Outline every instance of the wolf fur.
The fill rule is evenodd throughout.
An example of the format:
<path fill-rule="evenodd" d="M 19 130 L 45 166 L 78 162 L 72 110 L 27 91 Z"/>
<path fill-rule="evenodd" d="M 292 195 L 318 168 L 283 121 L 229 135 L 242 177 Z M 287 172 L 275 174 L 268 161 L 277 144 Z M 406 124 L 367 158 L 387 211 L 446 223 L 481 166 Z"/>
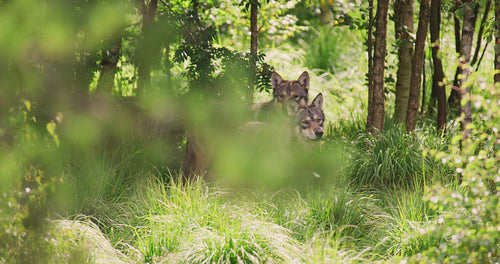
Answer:
<path fill-rule="evenodd" d="M 296 133 L 305 137 L 309 139 L 316 140 L 321 139 L 324 134 L 324 124 L 325 116 L 323 110 L 323 97 L 320 92 L 315 98 L 310 105 L 301 104 L 298 108 L 295 115 L 294 129 Z"/>
<path fill-rule="evenodd" d="M 308 100 L 308 93 L 310 86 L 310 78 L 308 72 L 304 71 L 298 78 L 297 80 L 284 80 L 278 73 L 274 72 L 271 75 L 271 81 L 273 92 L 273 97 L 270 101 L 262 103 L 255 103 L 252 107 L 252 111 L 254 111 L 256 119 L 261 120 L 271 112 L 282 111 L 290 100 L 292 100 L 300 104 L 307 104 Z"/>

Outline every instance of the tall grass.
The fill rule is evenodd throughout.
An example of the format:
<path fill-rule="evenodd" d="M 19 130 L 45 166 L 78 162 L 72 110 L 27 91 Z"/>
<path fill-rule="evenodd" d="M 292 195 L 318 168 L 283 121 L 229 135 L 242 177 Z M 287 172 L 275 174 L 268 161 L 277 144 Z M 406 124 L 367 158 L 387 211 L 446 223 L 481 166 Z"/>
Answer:
<path fill-rule="evenodd" d="M 252 207 L 251 203 L 233 204 L 223 198 L 225 194 L 221 191 L 200 183 L 186 186 L 173 184 L 165 186 L 161 184 L 152 187 L 139 198 L 143 208 L 150 208 L 142 218 L 143 225 L 136 227 L 136 236 L 137 246 L 144 256 L 144 261 L 163 260 L 173 263 L 255 263 L 269 262 L 273 263 L 288 262 L 298 257 L 295 255 L 299 250 L 297 241 L 291 237 L 288 230 L 251 213 Z"/>
<path fill-rule="evenodd" d="M 386 237 L 379 246 L 379 250 L 390 253 L 390 255 L 399 256 L 411 256 L 432 247 L 438 246 L 444 241 L 444 237 L 440 234 L 431 230 L 432 223 L 436 222 L 440 216 L 440 212 L 433 210 L 428 202 L 423 199 L 423 192 L 414 192 L 402 191 L 396 192 L 385 193 L 386 198 L 384 201 L 387 214 L 387 219 L 385 231 Z"/>
<path fill-rule="evenodd" d="M 363 187 L 379 189 L 379 188 L 392 187 L 414 188 L 416 185 L 423 186 L 425 181 L 442 180 L 446 180 L 450 170 L 444 165 L 429 155 L 423 155 L 424 151 L 428 146 L 434 148 L 446 148 L 445 140 L 439 140 L 439 136 L 433 135 L 425 130 L 408 135 L 405 129 L 402 125 L 396 125 L 391 127 L 386 127 L 384 133 L 377 136 L 366 134 L 360 134 L 354 141 L 356 145 L 353 151 L 351 161 L 347 168 L 347 172 L 350 176 L 353 183 Z"/>

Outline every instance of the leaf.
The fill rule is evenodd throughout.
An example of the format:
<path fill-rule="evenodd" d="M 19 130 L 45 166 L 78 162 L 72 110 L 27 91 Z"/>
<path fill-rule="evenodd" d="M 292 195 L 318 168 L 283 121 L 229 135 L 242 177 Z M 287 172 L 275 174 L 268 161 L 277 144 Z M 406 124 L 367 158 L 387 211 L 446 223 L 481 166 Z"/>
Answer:
<path fill-rule="evenodd" d="M 26 107 L 29 112 L 31 108 L 31 102 L 29 100 L 25 100 L 23 99 L 24 104 Z"/>
<path fill-rule="evenodd" d="M 49 133 L 52 137 L 55 143 L 58 148 L 60 142 L 56 133 L 55 128 L 56 130 L 56 125 L 54 121 L 48 122 L 46 128 Z"/>
<path fill-rule="evenodd" d="M 56 134 L 55 132 L 56 124 L 52 122 L 51 122 L 47 123 L 47 124 L 46 128 L 50 135 L 52 135 L 52 136 Z"/>

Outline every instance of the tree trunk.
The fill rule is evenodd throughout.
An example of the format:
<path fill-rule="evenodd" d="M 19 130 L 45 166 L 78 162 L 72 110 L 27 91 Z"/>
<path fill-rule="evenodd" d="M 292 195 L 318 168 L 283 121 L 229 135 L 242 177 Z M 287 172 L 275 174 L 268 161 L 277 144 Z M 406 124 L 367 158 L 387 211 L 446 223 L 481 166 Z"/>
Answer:
<path fill-rule="evenodd" d="M 373 118 L 373 0 L 369 0 L 369 21 L 367 37 L 367 41 L 368 63 L 368 108 L 367 123 L 366 127 L 367 131 L 372 128 Z"/>
<path fill-rule="evenodd" d="M 427 89 L 426 82 L 427 84 L 426 77 L 426 69 L 425 64 L 427 56 L 425 54 L 425 46 L 424 49 L 424 56 L 422 68 L 422 79 L 421 84 L 422 86 L 421 101 L 420 113 L 422 114 L 424 113 L 426 94 L 426 87 Z"/>
<path fill-rule="evenodd" d="M 394 14 L 395 26 L 396 40 L 400 43 L 398 51 L 398 55 L 399 61 L 397 74 L 395 106 L 394 118 L 399 122 L 402 123 L 406 121 L 406 116 L 408 104 L 408 99 L 410 87 L 411 73 L 411 62 L 413 51 L 413 39 L 412 34 L 414 30 L 413 23 L 413 0 L 396 0 L 394 4 Z"/>
<path fill-rule="evenodd" d="M 455 116 L 460 116 L 460 103 L 462 95 L 458 87 L 460 86 L 458 78 L 461 73 L 461 68 L 462 67 L 458 66 L 455 73 L 452 89 L 448 98 L 448 103 L 450 112 Z M 452 10 L 454 14 L 454 21 L 455 43 L 456 53 L 460 55 L 461 43 L 461 25 L 460 20 L 456 14 L 456 10 L 460 7 L 460 2 L 457 0 Z"/>
<path fill-rule="evenodd" d="M 137 93 L 139 95 L 144 93 L 151 85 L 151 62 L 154 58 L 154 54 L 155 48 L 153 38 L 155 34 L 153 28 L 157 9 L 158 5 L 158 0 L 150 0 L 148 5 L 145 0 L 138 0 L 141 2 L 142 24 L 142 37 L 137 54 L 138 69 L 137 70 L 138 74 Z"/>
<path fill-rule="evenodd" d="M 472 67 L 470 66 L 470 62 L 472 46 L 475 24 L 475 13 L 472 7 L 472 0 L 464 0 L 464 16 L 462 33 L 460 59 L 459 65 L 462 69 L 462 77 L 460 80 L 460 88 L 465 92 L 463 93 L 469 97 L 467 103 L 461 106 L 461 112 L 463 115 L 463 119 L 461 123 L 461 128 L 465 133 L 465 137 L 467 138 L 471 136 L 471 130 L 467 128 L 468 124 L 472 123 L 472 114 L 471 103 L 470 99 L 471 95 L 470 85 L 463 87 L 472 71 Z"/>
<path fill-rule="evenodd" d="M 388 14 L 389 0 L 379 0 L 377 5 L 376 24 L 374 52 L 373 67 L 373 102 L 372 100 L 373 111 L 372 126 L 367 129 L 373 134 L 377 134 L 383 131 L 385 119 L 385 108 L 384 85 L 384 72 L 387 36 L 387 26 Z"/>
<path fill-rule="evenodd" d="M 494 64 L 495 68 L 494 79 L 495 84 L 499 83 L 500 81 L 500 0 L 495 0 L 495 44 L 496 42 L 495 49 L 495 59 Z"/>
<path fill-rule="evenodd" d="M 419 97 L 421 85 L 424 57 L 426 38 L 429 25 L 429 20 L 430 4 L 429 0 L 421 0 L 420 3 L 419 22 L 416 37 L 414 54 L 412 60 L 412 71 L 410 92 L 408 105 L 406 125 L 407 134 L 408 133 L 412 132 L 415 128 L 420 99 Z"/>
<path fill-rule="evenodd" d="M 254 78 L 257 67 L 257 61 L 258 43 L 259 31 L 257 21 L 259 4 L 255 1 L 252 1 L 250 9 L 250 22 L 251 40 L 250 51 L 252 58 L 252 78 Z M 248 96 L 248 100 L 251 102 L 253 98 L 253 93 L 254 85 L 256 80 L 252 79 L 252 83 L 249 87 Z"/>
<path fill-rule="evenodd" d="M 482 20 L 481 21 L 479 29 L 477 36 L 477 41 L 475 51 L 472 59 L 470 64 L 473 66 L 477 64 L 477 66 L 479 66 L 480 60 L 478 62 L 479 54 L 481 49 L 482 41 L 483 37 L 482 37 L 485 27 L 489 12 L 491 8 L 491 0 L 487 0 L 485 7 L 485 9 Z M 486 49 L 486 46 L 483 48 Z"/>
<path fill-rule="evenodd" d="M 440 43 L 440 28 L 441 18 L 440 14 L 441 0 L 431 0 L 430 21 L 430 28 L 431 42 L 433 65 L 432 89 L 437 99 L 438 108 L 437 119 L 437 127 L 438 131 L 442 131 L 445 127 L 447 115 L 446 92 L 444 82 L 445 77 L 442 63 L 441 58 L 439 55 Z"/>
<path fill-rule="evenodd" d="M 201 178 L 205 178 L 208 171 L 211 157 L 210 152 L 205 141 L 196 136 L 190 131 L 187 136 L 186 150 L 186 154 L 184 160 L 182 168 L 183 174 L 183 181 L 196 181 Z"/>
<path fill-rule="evenodd" d="M 117 69 L 117 65 L 120 58 L 121 48 L 122 42 L 121 37 L 117 40 L 115 45 L 110 49 L 106 49 L 102 50 L 103 56 L 101 63 L 101 72 L 97 84 L 97 91 L 101 91 L 111 93 L 114 85 L 114 80 Z"/>

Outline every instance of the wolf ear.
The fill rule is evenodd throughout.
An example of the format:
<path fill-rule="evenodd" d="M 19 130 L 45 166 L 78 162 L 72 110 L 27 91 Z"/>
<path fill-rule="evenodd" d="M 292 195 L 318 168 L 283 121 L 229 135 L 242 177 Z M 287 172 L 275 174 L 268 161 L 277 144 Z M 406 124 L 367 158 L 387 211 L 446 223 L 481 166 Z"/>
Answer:
<path fill-rule="evenodd" d="M 314 106 L 319 107 L 322 111 L 323 109 L 323 98 L 322 93 L 319 93 L 312 102 L 311 105 L 312 106 Z"/>
<path fill-rule="evenodd" d="M 271 80 L 272 88 L 275 89 L 276 89 L 279 84 L 283 81 L 282 77 L 277 73 L 276 72 L 272 72 L 271 76 Z"/>
<path fill-rule="evenodd" d="M 309 75 L 307 71 L 305 71 L 299 76 L 298 81 L 306 90 L 309 90 L 310 84 L 310 79 Z"/>

